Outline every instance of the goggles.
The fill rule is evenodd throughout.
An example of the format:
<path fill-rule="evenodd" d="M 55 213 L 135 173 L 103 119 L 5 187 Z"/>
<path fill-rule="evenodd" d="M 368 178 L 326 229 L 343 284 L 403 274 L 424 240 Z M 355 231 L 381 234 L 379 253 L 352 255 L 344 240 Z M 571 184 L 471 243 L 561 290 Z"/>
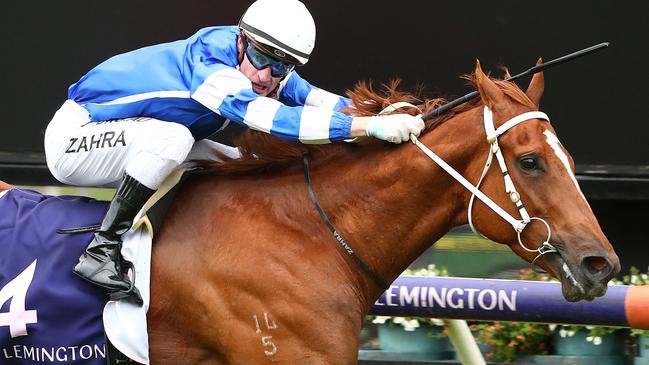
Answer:
<path fill-rule="evenodd" d="M 262 70 L 267 67 L 271 67 L 271 75 L 274 77 L 284 77 L 295 68 L 295 65 L 286 63 L 276 60 L 269 56 L 263 53 L 244 37 L 244 47 L 246 56 L 252 65 L 258 70 Z"/>

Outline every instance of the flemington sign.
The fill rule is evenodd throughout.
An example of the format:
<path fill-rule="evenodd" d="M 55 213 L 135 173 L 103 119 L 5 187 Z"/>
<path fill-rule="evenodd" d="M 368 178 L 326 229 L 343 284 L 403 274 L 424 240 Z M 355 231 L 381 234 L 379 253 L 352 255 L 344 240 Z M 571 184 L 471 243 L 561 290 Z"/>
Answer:
<path fill-rule="evenodd" d="M 560 282 L 550 282 L 434 277 L 401 276 L 385 291 L 375 303 L 370 313 L 375 315 L 396 316 L 413 316 L 466 319 L 588 324 L 619 326 L 649 329 L 649 286 L 632 287 L 620 285 L 610 285 L 606 295 L 589 302 L 585 301 L 573 303 L 567 302 L 562 296 Z"/>
<path fill-rule="evenodd" d="M 516 301 L 518 291 L 515 289 L 509 290 L 485 288 L 482 289 L 473 287 L 449 287 L 445 286 L 441 287 L 414 285 L 415 286 L 401 285 L 392 285 L 374 305 L 379 306 L 406 307 L 424 308 L 453 309 L 462 309 L 475 310 L 480 312 L 487 311 L 516 312 Z"/>

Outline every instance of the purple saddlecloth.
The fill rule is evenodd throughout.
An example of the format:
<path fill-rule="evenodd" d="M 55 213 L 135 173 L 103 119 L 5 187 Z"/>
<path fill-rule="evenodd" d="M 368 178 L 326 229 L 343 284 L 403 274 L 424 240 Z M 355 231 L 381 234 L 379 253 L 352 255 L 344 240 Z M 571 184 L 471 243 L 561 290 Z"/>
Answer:
<path fill-rule="evenodd" d="M 105 348 L 101 316 L 106 297 L 102 290 L 85 282 L 73 274 L 72 270 L 80 254 L 92 238 L 91 233 L 77 234 L 56 234 L 57 229 L 90 225 L 100 223 L 107 208 L 107 203 L 79 197 L 59 197 L 45 196 L 35 192 L 16 189 L 11 189 L 0 198 L 0 364 L 8 365 L 57 364 L 73 364 L 98 365 L 105 364 Z M 20 304 L 24 298 L 24 307 Z"/>

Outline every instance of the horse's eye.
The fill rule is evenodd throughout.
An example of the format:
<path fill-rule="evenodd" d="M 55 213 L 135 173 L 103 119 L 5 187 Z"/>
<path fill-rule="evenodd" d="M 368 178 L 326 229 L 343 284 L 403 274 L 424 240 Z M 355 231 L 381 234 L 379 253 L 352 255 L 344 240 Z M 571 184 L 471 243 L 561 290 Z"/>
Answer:
<path fill-rule="evenodd" d="M 522 169 L 530 171 L 533 170 L 537 170 L 539 167 L 536 157 L 530 156 L 520 159 L 520 165 Z"/>

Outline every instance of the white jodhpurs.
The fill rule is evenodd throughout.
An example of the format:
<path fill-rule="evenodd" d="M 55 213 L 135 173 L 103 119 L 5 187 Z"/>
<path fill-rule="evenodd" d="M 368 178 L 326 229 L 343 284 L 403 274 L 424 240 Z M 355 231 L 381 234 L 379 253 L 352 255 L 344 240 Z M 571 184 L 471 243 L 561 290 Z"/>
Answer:
<path fill-rule="evenodd" d="M 122 119 L 103 122 L 90 122 L 88 111 L 71 100 L 67 100 L 56 113 L 46 129 L 44 142 L 47 164 L 50 171 L 56 179 L 66 184 L 82 186 L 118 186 L 125 172 L 149 188 L 156 190 L 165 178 L 186 159 L 195 141 L 188 128 L 180 124 L 142 117 Z"/>

